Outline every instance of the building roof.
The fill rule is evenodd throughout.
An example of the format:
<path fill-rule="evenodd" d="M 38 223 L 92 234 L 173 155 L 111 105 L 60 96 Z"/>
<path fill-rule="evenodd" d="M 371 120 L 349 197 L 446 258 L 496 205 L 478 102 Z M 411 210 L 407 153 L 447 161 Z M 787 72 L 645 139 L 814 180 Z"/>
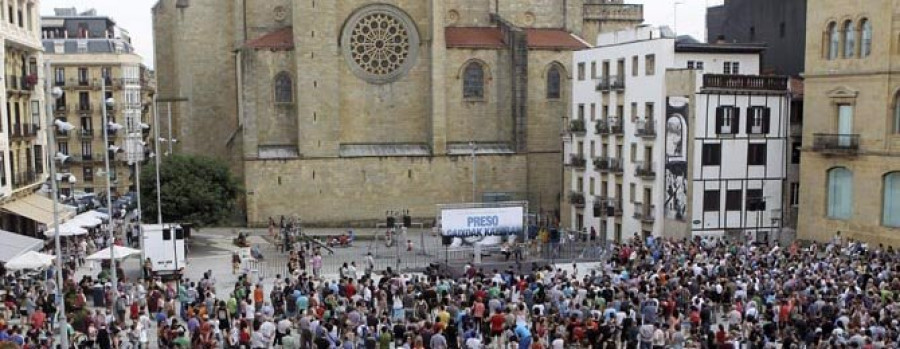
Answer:
<path fill-rule="evenodd" d="M 42 39 L 45 54 L 68 54 L 91 53 L 134 53 L 134 49 L 132 45 L 125 40 L 117 39 L 71 39 L 60 38 L 56 39 Z M 54 45 L 58 42 L 63 42 L 63 52 L 57 52 Z M 79 43 L 84 43 L 84 50 L 79 50 Z"/>
<path fill-rule="evenodd" d="M 565 30 L 559 29 L 543 29 L 533 28 L 531 29 L 526 29 L 528 44 L 529 48 L 534 49 L 548 49 L 577 50 L 591 47 L 590 45 Z"/>
<path fill-rule="evenodd" d="M 762 53 L 768 46 L 763 43 L 703 43 L 690 36 L 683 35 L 676 38 L 675 47 L 676 52 L 714 53 Z"/>
<path fill-rule="evenodd" d="M 447 48 L 500 48 L 504 47 L 502 36 L 500 29 L 496 27 L 447 27 L 445 30 L 445 39 Z"/>
<path fill-rule="evenodd" d="M 477 48 L 496 49 L 505 47 L 501 30 L 497 27 L 446 27 L 445 32 L 446 47 L 451 48 Z M 529 49 L 548 50 L 576 50 L 590 47 L 588 44 L 565 30 L 559 29 L 530 28 L 525 30 Z"/>
<path fill-rule="evenodd" d="M 293 28 L 289 26 L 268 33 L 257 38 L 245 42 L 244 47 L 254 49 L 288 50 L 292 50 L 294 47 L 293 34 Z"/>

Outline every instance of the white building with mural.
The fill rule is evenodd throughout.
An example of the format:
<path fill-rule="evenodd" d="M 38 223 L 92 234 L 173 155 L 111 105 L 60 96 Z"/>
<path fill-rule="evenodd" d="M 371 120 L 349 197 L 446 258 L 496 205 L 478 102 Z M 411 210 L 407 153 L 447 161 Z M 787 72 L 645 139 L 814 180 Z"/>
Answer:
<path fill-rule="evenodd" d="M 760 186 L 759 170 L 769 178 L 783 178 L 785 128 L 771 126 L 773 122 L 781 123 L 788 107 L 787 102 L 776 108 L 768 100 L 761 106 L 770 106 L 769 134 L 763 135 L 730 134 L 721 136 L 729 141 L 721 141 L 726 160 L 719 168 L 722 174 L 715 177 L 706 172 L 712 169 L 701 166 L 697 176 L 694 169 L 701 164 L 702 155 L 696 142 L 713 142 L 708 135 L 699 131 L 716 128 L 717 119 L 706 114 L 718 107 L 733 106 L 743 114 L 748 107 L 759 107 L 759 99 L 755 97 L 738 100 L 740 96 L 771 93 L 757 89 L 703 88 L 704 76 L 751 76 L 759 74 L 759 57 L 765 46 L 752 44 L 710 44 L 698 42 L 689 37 L 676 37 L 666 28 L 639 27 L 635 29 L 600 35 L 596 47 L 575 52 L 571 119 L 564 140 L 567 167 L 564 172 L 565 195 L 561 226 L 595 234 L 615 241 L 636 234 L 660 236 L 685 236 L 691 234 L 721 234 L 732 226 L 731 216 L 742 216 L 723 209 L 722 217 L 695 213 L 704 193 L 691 190 L 702 180 L 705 188 L 712 188 L 714 181 L 727 190 L 721 192 L 723 204 L 731 188 L 741 187 L 743 198 L 762 187 L 768 210 L 780 206 L 780 186 L 775 193 L 775 182 Z M 774 144 L 764 153 L 766 169 L 746 165 L 747 138 L 758 138 Z M 738 219 L 740 229 L 755 231 L 763 220 L 771 225 L 771 216 Z M 786 97 L 786 88 L 774 93 L 779 99 Z M 716 220 L 726 222 L 709 225 Z"/>

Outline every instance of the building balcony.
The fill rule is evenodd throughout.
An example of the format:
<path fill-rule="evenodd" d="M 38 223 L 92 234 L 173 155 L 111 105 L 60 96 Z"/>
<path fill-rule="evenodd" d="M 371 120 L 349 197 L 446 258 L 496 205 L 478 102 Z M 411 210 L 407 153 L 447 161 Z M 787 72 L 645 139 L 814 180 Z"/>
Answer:
<path fill-rule="evenodd" d="M 624 171 L 624 167 L 622 162 L 620 159 L 610 158 L 609 161 L 609 171 L 617 175 L 622 175 Z"/>
<path fill-rule="evenodd" d="M 610 132 L 610 134 L 617 135 L 621 136 L 624 135 L 624 127 L 623 123 L 621 119 L 616 119 L 611 122 L 609 126 Z"/>
<path fill-rule="evenodd" d="M 575 119 L 570 122 L 569 127 L 569 133 L 571 133 L 577 135 L 584 135 L 586 131 L 585 124 L 584 120 L 580 119 Z"/>
<path fill-rule="evenodd" d="M 584 169 L 586 165 L 586 160 L 584 156 L 579 154 L 571 154 L 567 166 L 577 169 Z"/>
<path fill-rule="evenodd" d="M 620 75 L 616 76 L 611 76 L 609 79 L 609 86 L 611 90 L 613 90 L 620 91 L 625 89 L 625 79 L 624 75 Z"/>
<path fill-rule="evenodd" d="M 80 132 L 80 137 L 84 139 L 88 139 L 92 138 L 94 134 L 94 130 L 89 128 L 83 128 L 79 130 Z"/>
<path fill-rule="evenodd" d="M 603 77 L 599 78 L 595 78 L 594 81 L 596 85 L 596 91 L 600 91 L 602 92 L 609 91 L 611 87 L 610 84 L 610 80 L 606 77 Z"/>
<path fill-rule="evenodd" d="M 103 153 L 87 153 L 85 154 L 81 154 L 71 155 L 71 161 L 75 163 L 81 163 L 88 164 L 96 162 L 104 162 L 105 159 Z"/>
<path fill-rule="evenodd" d="M 574 191 L 569 193 L 569 203 L 577 207 L 582 208 L 585 206 L 585 199 L 584 194 L 579 192 Z"/>
<path fill-rule="evenodd" d="M 65 116 L 68 112 L 68 106 L 64 104 L 58 104 L 53 108 L 54 115 L 59 116 Z"/>
<path fill-rule="evenodd" d="M 646 205 L 642 203 L 634 203 L 634 211 L 633 218 L 639 220 L 643 223 L 653 223 L 655 220 L 655 205 Z"/>
<path fill-rule="evenodd" d="M 78 106 L 78 111 L 81 112 L 91 112 L 93 109 L 91 103 L 79 103 Z"/>
<path fill-rule="evenodd" d="M 37 83 L 37 76 L 33 74 L 23 76 L 13 75 L 7 75 L 7 81 L 6 86 L 8 92 L 24 93 L 28 93 L 32 92 L 34 88 Z"/>
<path fill-rule="evenodd" d="M 599 172 L 607 172 L 609 169 L 609 159 L 604 157 L 598 157 L 593 160 L 594 168 Z"/>
<path fill-rule="evenodd" d="M 610 198 L 606 201 L 607 209 L 607 216 L 622 217 L 623 213 L 623 209 L 622 200 L 619 198 Z"/>
<path fill-rule="evenodd" d="M 12 180 L 13 188 L 17 189 L 34 184 L 38 182 L 39 176 L 33 171 L 26 171 L 22 172 L 17 172 L 13 173 Z"/>
<path fill-rule="evenodd" d="M 600 78 L 594 79 L 596 83 L 596 91 L 607 92 L 613 90 L 617 91 L 624 90 L 625 86 L 625 77 L 622 75 L 615 76 L 607 76 Z"/>
<path fill-rule="evenodd" d="M 815 133 L 813 141 L 813 151 L 821 153 L 825 155 L 857 155 L 860 148 L 860 136 L 857 134 L 829 134 Z"/>
<path fill-rule="evenodd" d="M 655 168 L 655 164 L 651 163 L 637 163 L 635 169 L 635 176 L 648 179 L 651 178 L 655 178 L 656 176 Z"/>
<path fill-rule="evenodd" d="M 649 118 L 642 120 L 638 121 L 636 127 L 635 136 L 643 138 L 655 138 L 656 136 L 655 122 L 653 118 Z"/>
<path fill-rule="evenodd" d="M 120 136 L 120 135 L 125 132 L 119 132 L 119 131 L 107 128 L 107 136 L 110 138 L 115 138 Z"/>
<path fill-rule="evenodd" d="M 16 139 L 21 138 L 24 136 L 21 124 L 13 124 L 9 129 L 9 137 L 12 139 Z"/>
<path fill-rule="evenodd" d="M 101 83 L 99 79 L 78 79 L 72 78 L 68 80 L 65 86 L 67 89 L 84 90 L 95 90 L 100 89 Z"/>
<path fill-rule="evenodd" d="M 598 120 L 596 124 L 595 125 L 595 133 L 599 135 L 603 135 L 611 133 L 610 132 L 609 122 L 605 120 Z"/>
<path fill-rule="evenodd" d="M 58 139 L 65 139 L 69 137 L 69 132 L 67 131 L 57 129 L 55 133 L 55 137 Z"/>
<path fill-rule="evenodd" d="M 23 136 L 27 138 L 31 138 L 36 137 L 38 133 L 40 130 L 40 126 L 39 124 L 31 123 L 25 123 L 27 124 L 22 124 L 22 128 Z"/>
<path fill-rule="evenodd" d="M 768 76 L 746 75 L 703 74 L 703 89 L 747 90 L 766 91 L 786 91 L 788 88 L 788 77 L 784 76 Z"/>

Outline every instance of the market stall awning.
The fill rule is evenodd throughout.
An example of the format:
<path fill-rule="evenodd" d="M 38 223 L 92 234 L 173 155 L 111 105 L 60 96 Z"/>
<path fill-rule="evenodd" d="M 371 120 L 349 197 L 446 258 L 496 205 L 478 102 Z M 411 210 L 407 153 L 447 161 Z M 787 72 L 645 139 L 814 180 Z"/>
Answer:
<path fill-rule="evenodd" d="M 44 245 L 44 241 L 26 236 L 10 232 L 0 230 L 0 262 L 5 263 L 17 256 L 29 251 L 37 251 Z"/>
<path fill-rule="evenodd" d="M 12 259 L 6 263 L 5 267 L 10 270 L 39 269 L 43 269 L 48 267 L 53 263 L 55 256 L 33 251 L 28 251 Z"/>
<path fill-rule="evenodd" d="M 53 200 L 34 194 L 8 203 L 3 205 L 0 209 L 16 215 L 22 216 L 48 226 L 53 224 Z M 58 205 L 59 211 L 59 220 L 63 221 L 75 216 L 73 212 L 64 208 L 62 205 Z"/>
<path fill-rule="evenodd" d="M 130 248 L 116 245 L 114 245 L 114 249 L 112 252 L 117 260 L 123 259 L 131 256 L 140 254 L 140 250 Z M 108 260 L 111 256 L 111 252 L 110 248 L 105 248 L 85 258 L 88 260 Z"/>

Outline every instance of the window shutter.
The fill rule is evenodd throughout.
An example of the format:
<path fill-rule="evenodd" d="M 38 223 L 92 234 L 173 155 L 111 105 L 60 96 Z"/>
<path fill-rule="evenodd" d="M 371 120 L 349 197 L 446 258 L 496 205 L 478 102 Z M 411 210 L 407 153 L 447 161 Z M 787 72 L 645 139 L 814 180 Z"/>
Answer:
<path fill-rule="evenodd" d="M 724 111 L 724 107 L 717 107 L 716 110 L 716 118 L 715 125 L 716 129 L 715 132 L 717 133 L 721 133 L 721 130 L 723 125 Z"/>
<path fill-rule="evenodd" d="M 733 126 L 732 130 L 732 134 L 737 134 L 739 133 L 740 117 L 740 108 L 736 107 L 732 107 L 733 111 L 733 117 L 732 124 Z"/>
<path fill-rule="evenodd" d="M 745 122 L 746 129 L 748 134 L 750 134 L 752 130 L 753 122 L 753 117 L 756 107 L 750 107 L 746 110 L 748 110 L 748 116 Z M 740 109 L 735 108 L 738 110 Z"/>
<path fill-rule="evenodd" d="M 763 132 L 764 134 L 768 134 L 770 132 L 770 128 L 771 108 L 768 108 L 768 107 L 763 109 Z"/>

